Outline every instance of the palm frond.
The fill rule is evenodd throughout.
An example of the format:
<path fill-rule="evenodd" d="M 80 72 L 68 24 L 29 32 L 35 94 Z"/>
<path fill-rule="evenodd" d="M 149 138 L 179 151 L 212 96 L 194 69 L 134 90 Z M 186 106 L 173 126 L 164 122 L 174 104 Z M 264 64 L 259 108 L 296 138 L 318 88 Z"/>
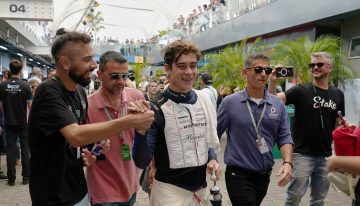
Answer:
<path fill-rule="evenodd" d="M 289 65 L 294 66 L 295 70 L 295 76 L 303 83 L 310 82 L 311 80 L 310 70 L 308 69 L 308 65 L 310 62 L 310 57 L 311 53 L 317 52 L 321 52 L 325 51 L 332 55 L 334 61 L 333 64 L 333 70 L 330 75 L 330 80 L 343 84 L 345 83 L 345 80 L 353 78 L 353 74 L 351 70 L 347 67 L 346 58 L 343 58 L 345 54 L 341 53 L 341 49 L 340 38 L 336 36 L 332 35 L 321 35 L 317 40 L 313 42 L 307 37 L 301 37 L 294 41 L 285 40 L 278 43 L 271 47 L 275 51 L 271 56 L 272 59 L 284 65 Z"/>

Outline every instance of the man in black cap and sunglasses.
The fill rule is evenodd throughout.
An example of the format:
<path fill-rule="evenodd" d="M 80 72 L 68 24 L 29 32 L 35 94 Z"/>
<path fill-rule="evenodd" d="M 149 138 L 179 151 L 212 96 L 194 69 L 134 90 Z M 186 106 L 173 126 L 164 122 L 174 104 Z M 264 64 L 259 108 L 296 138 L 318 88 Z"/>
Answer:
<path fill-rule="evenodd" d="M 283 187 L 290 181 L 292 170 L 292 146 L 293 142 L 291 136 L 284 103 L 275 96 L 268 93 L 264 87 L 272 70 L 269 66 L 270 59 L 263 54 L 252 54 L 246 60 L 242 73 L 247 82 L 246 88 L 240 92 L 229 95 L 222 102 L 218 111 L 218 124 L 217 129 L 219 138 L 226 130 L 228 139 L 224 156 L 226 167 L 225 177 L 226 185 L 232 205 L 260 205 L 267 192 L 273 165 L 274 165 L 273 152 L 273 148 L 276 143 L 279 147 L 284 161 L 277 174 L 280 176 L 278 183 L 279 186 Z"/>
<path fill-rule="evenodd" d="M 287 191 L 287 196 L 285 205 L 299 205 L 301 199 L 306 192 L 309 185 L 311 189 L 311 199 L 309 205 L 323 205 L 329 189 L 329 183 L 327 179 L 328 170 L 327 169 L 327 162 L 326 157 L 332 156 L 332 150 L 331 146 L 332 140 L 332 133 L 336 125 L 340 125 L 345 123 L 337 116 L 337 111 L 341 111 L 344 115 L 344 95 L 342 91 L 334 87 L 329 85 L 329 76 L 333 68 L 333 60 L 330 54 L 326 52 L 317 52 L 311 54 L 311 61 L 309 67 L 313 81 L 307 84 L 294 86 L 285 92 L 278 93 L 277 96 L 287 104 L 295 104 L 295 112 L 293 134 L 294 143 L 295 143 L 293 158 L 293 163 L 294 167 L 293 178 Z M 269 92 L 275 94 L 276 77 L 274 72 L 270 79 Z"/>

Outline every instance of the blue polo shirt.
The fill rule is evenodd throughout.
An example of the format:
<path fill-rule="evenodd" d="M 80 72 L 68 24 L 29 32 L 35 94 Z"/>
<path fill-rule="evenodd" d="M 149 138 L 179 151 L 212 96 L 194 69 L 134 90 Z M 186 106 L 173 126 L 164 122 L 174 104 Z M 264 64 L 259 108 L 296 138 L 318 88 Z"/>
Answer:
<path fill-rule="evenodd" d="M 272 149 L 276 142 L 279 148 L 285 144 L 293 144 L 293 142 L 289 126 L 288 117 L 284 104 L 280 99 L 266 91 L 264 97 L 260 102 L 259 105 L 250 99 L 246 89 L 243 91 L 229 95 L 222 102 L 218 111 L 218 123 L 217 128 L 219 139 L 226 130 L 227 136 L 228 137 L 224 157 L 226 165 L 239 167 L 253 171 L 261 171 L 269 169 L 274 165 L 274 161 Z M 255 129 L 246 103 L 248 101 L 256 123 L 256 125 L 259 120 L 265 104 L 267 105 L 262 121 L 261 121 L 258 129 L 264 138 L 270 151 L 262 155 L 255 141 L 257 138 Z"/>

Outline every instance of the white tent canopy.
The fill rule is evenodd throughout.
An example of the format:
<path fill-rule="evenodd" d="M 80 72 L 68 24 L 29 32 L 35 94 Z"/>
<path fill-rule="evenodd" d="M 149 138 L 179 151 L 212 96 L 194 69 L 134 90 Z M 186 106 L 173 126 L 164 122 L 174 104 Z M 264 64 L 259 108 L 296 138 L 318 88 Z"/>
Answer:
<path fill-rule="evenodd" d="M 145 39 L 158 34 L 158 31 L 173 27 L 172 24 L 176 22 L 178 17 L 182 14 L 185 18 L 195 9 L 199 6 L 210 3 L 209 0 L 154 0 L 150 1 L 144 0 L 96 0 L 99 4 L 99 6 L 95 7 L 95 13 L 100 11 L 104 20 L 103 24 L 105 28 L 101 30 L 97 33 L 97 37 L 102 38 L 107 38 L 118 39 L 120 42 L 126 39 Z M 55 20 L 49 25 L 53 33 L 60 27 L 63 27 L 72 30 L 77 26 L 77 30 L 82 30 L 87 29 L 81 24 L 80 20 L 84 13 L 91 3 L 93 4 L 95 0 L 54 0 L 54 14 Z"/>

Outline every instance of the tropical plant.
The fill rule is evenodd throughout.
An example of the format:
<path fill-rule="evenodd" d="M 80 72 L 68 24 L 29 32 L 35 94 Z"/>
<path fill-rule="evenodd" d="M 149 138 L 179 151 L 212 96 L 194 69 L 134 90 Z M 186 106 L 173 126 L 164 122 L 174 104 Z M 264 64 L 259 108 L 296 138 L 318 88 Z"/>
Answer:
<path fill-rule="evenodd" d="M 163 29 L 165 30 L 159 30 L 158 33 L 159 37 L 161 37 L 169 33 L 169 30 L 167 29 Z"/>
<path fill-rule="evenodd" d="M 135 77 L 136 81 L 136 88 L 138 88 L 138 84 L 140 83 L 141 75 L 141 71 L 145 68 L 145 64 L 143 63 L 136 63 L 128 65 L 130 66 L 130 67 L 134 72 Z"/>
<path fill-rule="evenodd" d="M 155 74 L 155 78 L 158 79 L 160 75 L 165 74 L 166 74 L 166 73 L 163 68 L 158 68 L 157 70 L 156 68 Z"/>
<path fill-rule="evenodd" d="M 285 65 L 289 65 L 294 66 L 294 70 L 295 76 L 301 83 L 306 83 L 311 81 L 310 69 L 308 65 L 311 61 L 310 57 L 311 53 L 317 52 L 321 52 L 325 51 L 332 55 L 333 59 L 333 69 L 330 75 L 330 82 L 337 82 L 344 85 L 346 80 L 353 78 L 353 74 L 351 70 L 347 67 L 347 63 L 345 54 L 341 53 L 340 37 L 335 36 L 331 35 L 322 35 L 313 42 L 307 37 L 302 37 L 295 40 L 296 41 L 285 40 L 270 47 L 269 51 L 268 53 L 272 60 L 272 62 L 276 62 Z"/>
<path fill-rule="evenodd" d="M 95 35 L 101 30 L 105 29 L 103 22 L 104 22 L 104 18 L 102 16 L 102 12 L 98 11 L 94 16 L 93 12 L 89 12 L 86 16 L 86 22 L 88 22 L 89 26 L 88 25 L 87 33 Z"/>
<path fill-rule="evenodd" d="M 253 52 L 257 52 L 263 48 L 258 45 L 261 39 L 260 38 L 256 39 L 253 43 L 249 43 L 247 38 L 246 38 L 234 46 L 229 46 L 224 49 L 221 54 L 207 54 L 209 63 L 204 66 L 199 72 L 206 72 L 210 73 L 213 77 L 213 84 L 216 88 L 222 85 L 229 88 L 233 87 L 244 88 L 246 83 L 244 78 L 242 75 L 242 69 L 244 65 L 244 61 L 246 57 Z"/>

